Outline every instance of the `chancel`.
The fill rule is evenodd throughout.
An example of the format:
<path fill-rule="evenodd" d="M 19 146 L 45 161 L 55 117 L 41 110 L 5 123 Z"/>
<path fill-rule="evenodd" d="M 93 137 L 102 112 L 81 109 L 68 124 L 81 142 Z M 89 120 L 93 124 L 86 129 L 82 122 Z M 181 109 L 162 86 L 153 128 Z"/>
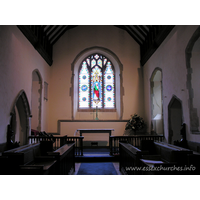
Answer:
<path fill-rule="evenodd" d="M 118 175 L 129 174 L 133 175 L 160 174 L 200 174 L 200 109 L 199 98 L 200 72 L 199 68 L 200 58 L 200 26 L 196 25 L 6 25 L 0 25 L 0 82 L 0 174 L 7 175 L 33 175 L 64 175 L 101 174 Z M 125 127 L 130 127 L 126 131 Z M 148 168 L 153 170 L 143 170 Z"/>

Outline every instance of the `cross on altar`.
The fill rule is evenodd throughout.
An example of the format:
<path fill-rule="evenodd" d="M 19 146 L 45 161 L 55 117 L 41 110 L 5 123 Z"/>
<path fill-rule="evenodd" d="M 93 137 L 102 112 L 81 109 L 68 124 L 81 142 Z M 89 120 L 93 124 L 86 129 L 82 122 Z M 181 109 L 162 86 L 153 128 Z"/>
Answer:
<path fill-rule="evenodd" d="M 96 116 L 95 120 L 99 120 L 98 117 L 98 110 L 99 110 L 97 105 L 95 110 L 96 112 Z"/>

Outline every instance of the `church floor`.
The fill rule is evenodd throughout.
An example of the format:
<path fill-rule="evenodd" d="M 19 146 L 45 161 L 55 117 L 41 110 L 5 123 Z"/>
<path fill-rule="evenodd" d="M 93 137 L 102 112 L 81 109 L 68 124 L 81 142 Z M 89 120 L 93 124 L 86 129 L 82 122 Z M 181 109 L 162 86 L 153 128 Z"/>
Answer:
<path fill-rule="evenodd" d="M 103 174 L 100 172 L 100 174 L 91 174 L 90 172 L 94 170 L 95 169 L 91 169 L 96 166 L 92 164 L 96 164 L 98 165 L 98 162 L 92 162 L 94 163 L 89 163 L 92 165 L 89 165 L 88 169 L 87 169 L 85 174 L 83 173 L 80 175 L 122 175 L 120 171 L 119 170 L 119 163 L 117 162 L 111 162 L 101 163 L 102 167 L 107 164 L 111 164 L 114 168 L 113 173 L 111 174 L 107 173 Z M 79 175 L 80 169 L 80 167 L 82 163 L 77 163 L 79 162 L 75 163 L 75 171 L 73 175 Z"/>
<path fill-rule="evenodd" d="M 75 170 L 74 175 L 121 175 L 121 174 L 119 170 L 119 162 L 114 160 L 110 155 L 109 156 L 110 151 L 108 147 L 91 147 L 89 148 L 84 148 L 83 151 L 83 156 L 76 158 L 75 166 Z"/>

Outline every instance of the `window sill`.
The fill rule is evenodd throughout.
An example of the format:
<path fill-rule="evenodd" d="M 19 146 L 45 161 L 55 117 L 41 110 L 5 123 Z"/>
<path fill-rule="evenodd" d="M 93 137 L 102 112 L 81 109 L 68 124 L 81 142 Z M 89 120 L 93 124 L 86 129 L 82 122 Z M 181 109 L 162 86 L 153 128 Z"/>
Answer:
<path fill-rule="evenodd" d="M 105 109 L 98 109 L 98 112 L 115 112 L 118 111 L 114 108 L 115 109 L 107 109 L 103 108 Z M 96 112 L 96 109 L 78 109 L 78 112 Z"/>

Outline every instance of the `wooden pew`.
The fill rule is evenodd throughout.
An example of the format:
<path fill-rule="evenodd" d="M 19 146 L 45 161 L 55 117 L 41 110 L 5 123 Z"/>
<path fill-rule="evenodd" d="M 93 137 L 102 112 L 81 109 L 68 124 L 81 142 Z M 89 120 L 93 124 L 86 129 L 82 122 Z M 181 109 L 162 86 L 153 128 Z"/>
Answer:
<path fill-rule="evenodd" d="M 187 150 L 191 151 L 192 153 L 187 154 L 187 162 L 186 166 L 189 168 L 188 173 L 192 175 L 200 175 L 200 155 L 199 150 L 200 144 L 196 142 L 186 141 L 186 148 L 185 148 L 178 146 L 169 144 L 167 145 L 172 146 L 178 149 L 186 151 Z"/>
<path fill-rule="evenodd" d="M 13 170 L 13 166 L 17 165 L 15 161 L 12 161 L 13 155 L 15 155 L 14 152 L 21 150 L 25 148 L 30 147 L 38 146 L 38 143 L 32 143 L 34 144 L 29 144 L 21 146 L 18 147 L 10 150 L 4 151 L 0 157 L 0 173 L 1 175 L 8 174 L 8 176 L 11 172 L 11 174 L 15 174 L 15 172 Z M 14 164 L 11 162 L 15 162 Z"/>
<path fill-rule="evenodd" d="M 38 157 L 34 158 L 33 162 L 32 162 L 29 164 L 19 165 L 19 175 L 52 175 L 56 174 L 56 161 L 54 157 L 46 156 L 47 157 L 42 156 L 44 157 Z"/>
<path fill-rule="evenodd" d="M 47 156 L 47 152 L 52 151 L 53 147 L 53 143 L 50 141 L 42 141 L 39 143 L 29 145 L 25 145 L 16 149 L 4 152 L 2 155 L 4 158 L 4 170 L 6 167 L 6 170 L 2 171 L 2 174 L 13 175 L 28 174 L 26 175 L 37 174 L 55 174 L 55 165 L 56 161 L 54 157 Z"/>
<path fill-rule="evenodd" d="M 120 154 L 119 159 L 119 170 L 123 173 L 121 174 L 130 175 L 134 175 L 141 174 L 141 171 L 133 170 L 130 168 L 140 166 L 140 161 L 142 154 L 145 154 L 145 152 L 143 152 L 139 149 L 130 144 L 129 144 L 125 142 L 119 142 L 119 150 Z"/>
<path fill-rule="evenodd" d="M 61 147 L 55 151 L 53 152 L 48 152 L 49 157 L 50 156 L 54 156 L 57 161 L 56 166 L 56 174 L 59 175 L 71 175 L 75 170 L 75 142 L 67 144 L 66 144 Z"/>
<path fill-rule="evenodd" d="M 147 150 L 148 154 L 142 156 L 141 163 L 142 161 L 142 166 L 151 166 L 155 167 L 162 166 L 163 171 L 155 171 L 154 173 L 150 173 L 148 172 L 144 174 L 189 174 L 189 170 L 183 168 L 188 167 L 188 156 L 193 154 L 194 153 L 190 150 L 173 145 L 162 142 L 154 142 L 150 140 L 145 140 L 147 141 L 141 141 L 141 150 L 146 152 Z M 166 167 L 174 167 L 174 169 L 170 168 L 170 170 L 166 170 L 165 171 Z M 154 163 L 152 162 L 155 161 Z"/>
<path fill-rule="evenodd" d="M 141 148 L 139 149 L 130 144 L 124 143 L 120 143 L 120 171 L 123 171 L 125 169 L 126 174 L 190 174 L 190 171 L 185 169 L 184 167 L 188 167 L 188 155 L 192 159 L 193 152 L 187 149 L 176 147 L 176 146 L 161 142 L 155 142 L 151 140 L 141 141 Z M 137 169 L 134 167 L 138 167 Z"/>

